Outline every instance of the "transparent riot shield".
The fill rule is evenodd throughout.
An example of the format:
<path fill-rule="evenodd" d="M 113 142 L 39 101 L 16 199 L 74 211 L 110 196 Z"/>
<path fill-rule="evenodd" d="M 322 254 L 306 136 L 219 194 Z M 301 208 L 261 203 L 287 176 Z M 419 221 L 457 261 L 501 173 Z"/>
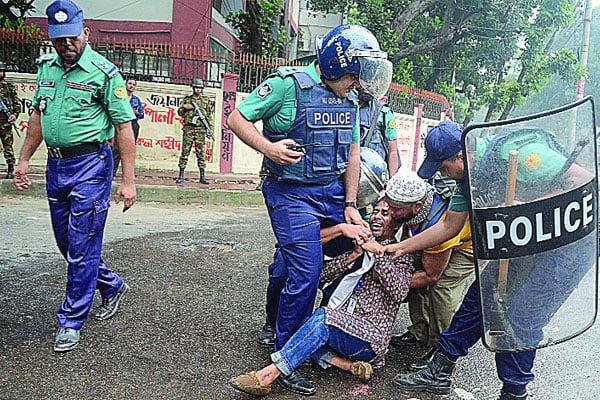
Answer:
<path fill-rule="evenodd" d="M 488 349 L 499 352 L 525 351 L 556 344 L 577 336 L 592 326 L 597 314 L 598 262 L 598 194 L 596 132 L 593 99 L 588 97 L 580 101 L 551 111 L 516 119 L 469 126 L 464 132 L 462 139 L 466 183 L 469 203 L 480 298 L 483 341 Z"/>

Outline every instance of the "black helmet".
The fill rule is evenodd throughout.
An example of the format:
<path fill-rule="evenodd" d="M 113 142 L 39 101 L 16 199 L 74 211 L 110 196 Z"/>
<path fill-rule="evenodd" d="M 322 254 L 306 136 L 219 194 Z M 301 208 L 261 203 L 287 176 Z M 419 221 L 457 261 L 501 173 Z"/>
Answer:
<path fill-rule="evenodd" d="M 196 88 L 196 87 L 200 88 L 204 88 L 205 86 L 203 80 L 197 78 L 192 80 L 191 87 Z"/>

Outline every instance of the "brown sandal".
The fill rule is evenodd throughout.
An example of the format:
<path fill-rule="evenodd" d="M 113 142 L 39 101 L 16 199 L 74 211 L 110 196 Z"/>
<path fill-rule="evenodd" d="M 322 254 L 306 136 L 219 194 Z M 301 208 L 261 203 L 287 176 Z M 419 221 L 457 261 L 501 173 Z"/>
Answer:
<path fill-rule="evenodd" d="M 357 361 L 352 364 L 350 370 L 351 374 L 359 378 L 363 382 L 367 382 L 371 379 L 372 375 L 372 367 L 370 363 L 362 361 Z"/>
<path fill-rule="evenodd" d="M 265 386 L 261 384 L 259 376 L 255 370 L 246 374 L 235 377 L 229 380 L 229 384 L 234 388 L 243 392 L 253 395 L 260 396 L 264 396 L 269 394 L 271 390 L 271 385 L 267 385 Z"/>

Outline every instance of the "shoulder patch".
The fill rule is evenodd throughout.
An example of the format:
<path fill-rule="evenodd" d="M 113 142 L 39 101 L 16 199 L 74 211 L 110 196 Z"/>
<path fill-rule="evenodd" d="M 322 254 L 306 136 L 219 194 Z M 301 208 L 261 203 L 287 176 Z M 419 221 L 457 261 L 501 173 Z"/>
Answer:
<path fill-rule="evenodd" d="M 257 96 L 262 99 L 263 99 L 274 90 L 272 88 L 270 84 L 271 83 L 266 82 L 257 90 Z"/>
<path fill-rule="evenodd" d="M 537 169 L 541 164 L 541 158 L 538 154 L 534 153 L 531 153 L 526 155 L 523 161 L 526 168 L 529 169 Z"/>
<path fill-rule="evenodd" d="M 391 119 L 388 124 L 389 126 L 389 128 L 393 129 L 397 126 L 396 125 L 395 119 Z"/>
<path fill-rule="evenodd" d="M 48 53 L 50 54 L 44 54 L 39 57 L 36 59 L 36 63 L 39 64 L 43 62 L 49 61 L 54 59 L 56 55 L 57 54 Z"/>
<path fill-rule="evenodd" d="M 128 95 L 127 94 L 125 87 L 121 85 L 120 85 L 116 87 L 114 91 L 115 96 L 120 99 L 124 98 Z"/>
<path fill-rule="evenodd" d="M 118 72 L 118 68 L 112 64 L 106 61 L 100 60 L 94 60 L 90 62 L 94 65 L 104 73 L 110 78 L 114 77 L 117 73 Z"/>

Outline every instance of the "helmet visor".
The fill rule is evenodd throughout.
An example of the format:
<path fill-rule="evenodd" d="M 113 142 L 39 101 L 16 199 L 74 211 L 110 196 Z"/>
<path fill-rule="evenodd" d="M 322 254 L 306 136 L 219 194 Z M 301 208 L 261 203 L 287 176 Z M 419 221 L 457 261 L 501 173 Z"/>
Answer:
<path fill-rule="evenodd" d="M 391 62 L 385 58 L 361 57 L 360 60 L 361 67 L 359 77 L 360 86 L 366 91 L 377 99 L 382 98 L 386 93 L 391 82 L 393 71 L 393 66 Z"/>

